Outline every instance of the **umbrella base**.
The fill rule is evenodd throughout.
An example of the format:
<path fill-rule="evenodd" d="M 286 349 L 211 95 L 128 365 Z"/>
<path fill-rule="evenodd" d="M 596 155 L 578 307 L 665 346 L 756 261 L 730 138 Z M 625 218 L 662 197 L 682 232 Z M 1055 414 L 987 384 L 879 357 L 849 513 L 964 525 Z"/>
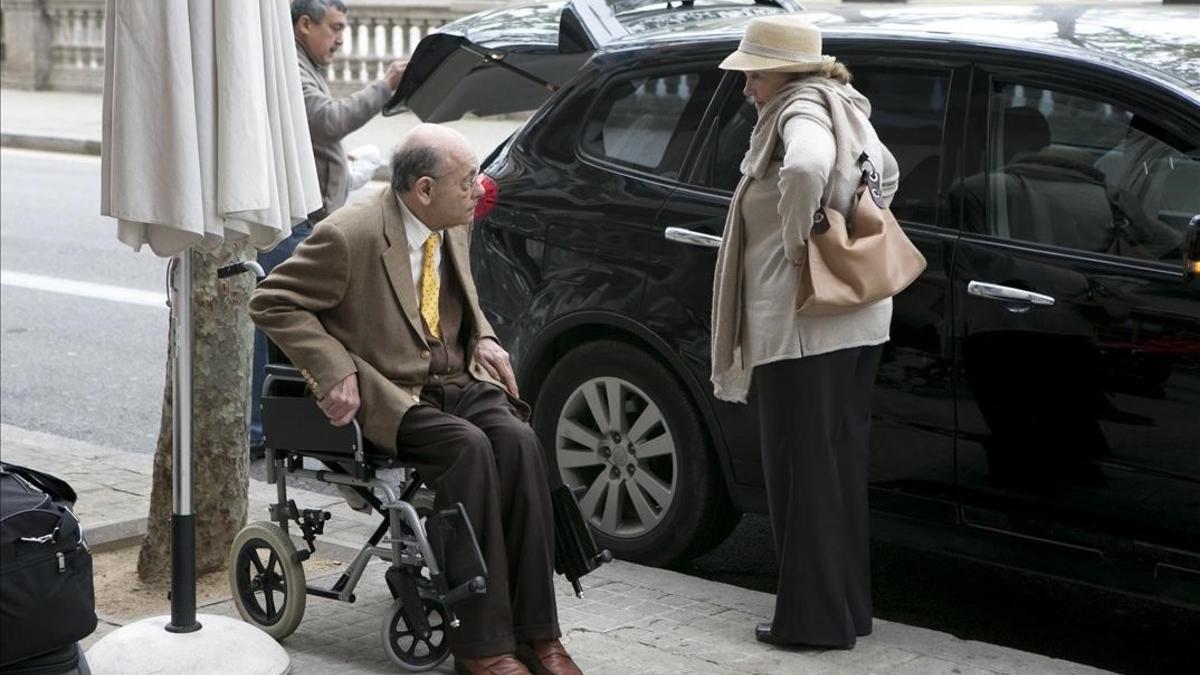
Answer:
<path fill-rule="evenodd" d="M 216 615 L 201 615 L 196 617 L 203 628 L 187 633 L 173 633 L 165 629 L 171 622 L 171 616 L 156 616 L 127 625 L 108 634 L 87 651 L 86 660 L 93 675 L 147 675 L 153 673 L 171 673 L 175 675 L 224 675 L 231 673 L 250 675 L 282 675 L 290 671 L 290 657 L 281 646 L 258 628 L 238 620 Z"/>

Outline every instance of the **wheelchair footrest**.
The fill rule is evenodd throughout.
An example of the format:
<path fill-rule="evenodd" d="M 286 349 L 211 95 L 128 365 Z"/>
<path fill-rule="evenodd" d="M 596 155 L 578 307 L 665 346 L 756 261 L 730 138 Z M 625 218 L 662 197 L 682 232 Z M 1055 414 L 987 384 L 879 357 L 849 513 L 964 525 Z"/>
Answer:
<path fill-rule="evenodd" d="M 443 598 L 444 604 L 448 607 L 475 595 L 485 593 L 487 586 L 487 568 L 471 524 L 461 503 L 456 503 L 429 517 L 426 522 L 426 533 L 440 572 L 433 580 Z M 451 588 L 452 581 L 458 582 Z"/>
<path fill-rule="evenodd" d="M 476 577 L 457 586 L 446 593 L 443 599 L 444 606 L 451 607 L 463 601 L 475 596 L 485 594 L 487 590 L 487 585 L 485 577 Z"/>

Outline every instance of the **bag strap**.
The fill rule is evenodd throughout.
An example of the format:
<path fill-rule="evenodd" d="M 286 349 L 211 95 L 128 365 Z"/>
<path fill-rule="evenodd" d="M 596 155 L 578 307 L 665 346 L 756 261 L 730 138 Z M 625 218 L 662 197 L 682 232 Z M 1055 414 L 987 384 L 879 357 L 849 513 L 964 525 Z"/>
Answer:
<path fill-rule="evenodd" d="M 57 477 L 29 468 L 7 462 L 0 461 L 0 470 L 19 476 L 43 491 L 56 500 L 64 500 L 73 505 L 77 500 L 77 494 L 68 483 Z"/>
<path fill-rule="evenodd" d="M 856 161 L 861 167 L 861 174 L 859 186 L 865 186 L 867 192 L 878 208 L 882 209 L 886 208 L 883 200 L 880 182 L 880 176 L 869 155 L 864 150 Z M 825 212 L 828 204 L 823 204 L 814 212 L 812 232 L 820 234 L 826 231 L 829 227 Z"/>
<path fill-rule="evenodd" d="M 880 176 L 876 168 L 867 153 L 863 152 L 858 158 L 858 162 L 862 167 L 862 174 L 861 183 L 867 185 L 867 191 L 878 208 L 882 209 L 886 208 L 882 195 L 880 183 Z"/>

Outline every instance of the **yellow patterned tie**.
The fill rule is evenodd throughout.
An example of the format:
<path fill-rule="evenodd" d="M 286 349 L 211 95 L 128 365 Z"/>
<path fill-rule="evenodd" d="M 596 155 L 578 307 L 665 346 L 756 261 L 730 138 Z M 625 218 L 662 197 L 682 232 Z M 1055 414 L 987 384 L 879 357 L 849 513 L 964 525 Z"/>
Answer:
<path fill-rule="evenodd" d="M 432 336 L 440 340 L 441 336 L 439 313 L 439 304 L 440 282 L 439 276 L 434 266 L 434 257 L 440 242 L 440 233 L 435 232 L 428 237 L 423 246 L 423 252 L 420 299 L 420 312 Z"/>

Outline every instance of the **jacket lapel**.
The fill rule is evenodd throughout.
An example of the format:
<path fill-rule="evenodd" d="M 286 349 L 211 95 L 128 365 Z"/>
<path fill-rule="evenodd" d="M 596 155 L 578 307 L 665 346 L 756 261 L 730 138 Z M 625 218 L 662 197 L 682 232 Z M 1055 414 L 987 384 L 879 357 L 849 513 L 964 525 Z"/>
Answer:
<path fill-rule="evenodd" d="M 469 232 L 468 227 L 455 227 L 444 231 L 449 242 L 448 251 L 453 262 L 455 271 L 467 306 L 466 308 L 472 315 L 472 339 L 479 332 L 478 325 L 478 319 L 479 305 L 476 290 L 468 272 L 470 268 L 469 247 Z"/>
<path fill-rule="evenodd" d="M 418 309 L 417 293 L 412 280 L 412 271 L 406 231 L 396 196 L 391 189 L 386 189 L 381 196 L 385 236 L 390 246 L 383 253 L 382 260 L 394 293 L 400 304 L 404 314 L 416 334 L 424 341 L 425 335 Z"/>

